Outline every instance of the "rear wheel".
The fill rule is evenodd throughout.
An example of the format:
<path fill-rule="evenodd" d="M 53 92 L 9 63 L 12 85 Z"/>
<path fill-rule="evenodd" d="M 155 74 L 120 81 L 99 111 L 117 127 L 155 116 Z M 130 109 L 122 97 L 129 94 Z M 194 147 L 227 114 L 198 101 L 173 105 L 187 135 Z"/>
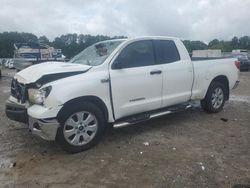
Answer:
<path fill-rule="evenodd" d="M 223 108 L 225 101 L 226 93 L 226 89 L 225 85 L 219 82 L 212 82 L 210 85 L 206 95 L 204 99 L 202 100 L 201 101 L 201 105 L 204 111 L 211 113 L 218 113 Z"/>
<path fill-rule="evenodd" d="M 101 110 L 94 104 L 88 102 L 84 102 L 80 104 L 67 109 L 64 113 L 61 120 L 58 121 L 62 123 L 59 129 L 58 129 L 56 141 L 63 147 L 63 149 L 71 153 L 75 153 L 83 151 L 88 149 L 92 147 L 99 141 L 104 129 L 105 123 L 105 119 Z"/>

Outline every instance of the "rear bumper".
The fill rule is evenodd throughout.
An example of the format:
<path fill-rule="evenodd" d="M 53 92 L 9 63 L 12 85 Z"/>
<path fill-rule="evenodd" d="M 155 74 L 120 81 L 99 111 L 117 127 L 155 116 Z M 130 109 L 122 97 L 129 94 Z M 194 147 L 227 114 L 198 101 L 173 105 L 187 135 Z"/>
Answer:
<path fill-rule="evenodd" d="M 9 100 L 7 100 L 6 103 L 6 110 L 5 108 L 6 115 L 9 119 L 20 122 L 28 124 L 26 123 L 28 123 L 28 119 L 27 108 L 26 110 L 25 106 L 17 104 L 17 103 L 12 102 Z"/>
<path fill-rule="evenodd" d="M 240 82 L 241 81 L 236 81 L 232 89 L 233 89 L 237 88 Z"/>

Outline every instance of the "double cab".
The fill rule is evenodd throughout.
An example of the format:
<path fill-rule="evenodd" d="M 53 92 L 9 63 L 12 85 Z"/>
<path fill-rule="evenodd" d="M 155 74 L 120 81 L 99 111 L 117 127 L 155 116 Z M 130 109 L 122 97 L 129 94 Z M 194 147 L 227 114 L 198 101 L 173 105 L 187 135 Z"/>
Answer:
<path fill-rule="evenodd" d="M 192 61 L 185 47 L 180 39 L 169 37 L 137 37 L 137 38 L 102 41 L 87 48 L 66 63 L 54 62 L 41 63 L 27 68 L 17 73 L 14 77 L 11 84 L 11 94 L 6 103 L 6 114 L 10 119 L 28 124 L 30 131 L 44 139 L 57 141 L 67 152 L 79 152 L 91 148 L 99 141 L 107 125 L 111 124 L 115 127 L 121 127 L 189 108 L 192 101 L 200 101 L 202 107 L 206 112 L 213 113 L 219 112 L 229 98 L 230 92 L 238 83 L 239 62 L 235 58 L 203 59 Z"/>

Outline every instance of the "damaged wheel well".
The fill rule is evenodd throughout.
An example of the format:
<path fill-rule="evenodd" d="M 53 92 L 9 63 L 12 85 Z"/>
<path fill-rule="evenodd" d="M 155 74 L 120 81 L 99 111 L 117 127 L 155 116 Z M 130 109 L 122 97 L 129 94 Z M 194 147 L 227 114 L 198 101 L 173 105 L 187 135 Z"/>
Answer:
<path fill-rule="evenodd" d="M 73 105 L 81 105 L 82 102 L 90 102 L 94 104 L 102 110 L 100 111 L 102 111 L 106 121 L 108 121 L 108 110 L 104 102 L 99 98 L 95 96 L 85 96 L 83 97 L 79 97 L 72 99 L 71 100 L 66 102 L 58 113 L 57 118 L 57 119 L 61 124 L 60 120 L 63 115 L 65 111 Z"/>

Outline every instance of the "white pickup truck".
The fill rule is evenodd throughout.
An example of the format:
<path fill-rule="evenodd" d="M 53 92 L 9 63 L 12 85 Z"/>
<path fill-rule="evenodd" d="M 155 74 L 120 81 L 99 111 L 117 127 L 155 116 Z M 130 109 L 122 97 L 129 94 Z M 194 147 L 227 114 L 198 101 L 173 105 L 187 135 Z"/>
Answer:
<path fill-rule="evenodd" d="M 230 90 L 236 86 L 238 82 L 239 62 L 234 59 L 218 59 L 191 61 L 188 52 L 180 39 L 167 37 L 140 37 L 131 39 L 110 40 L 97 43 L 85 49 L 67 63 L 51 62 L 34 65 L 19 72 L 14 76 L 11 86 L 11 94 L 6 104 L 6 113 L 9 118 L 20 122 L 27 123 L 31 132 L 47 140 L 56 140 L 68 152 L 79 152 L 94 146 L 100 138 L 107 124 L 112 123 L 114 127 L 120 127 L 132 124 L 170 113 L 189 108 L 192 100 L 200 100 L 202 108 L 206 111 L 212 113 L 218 112 L 223 108 L 225 101 L 229 99 Z"/>

